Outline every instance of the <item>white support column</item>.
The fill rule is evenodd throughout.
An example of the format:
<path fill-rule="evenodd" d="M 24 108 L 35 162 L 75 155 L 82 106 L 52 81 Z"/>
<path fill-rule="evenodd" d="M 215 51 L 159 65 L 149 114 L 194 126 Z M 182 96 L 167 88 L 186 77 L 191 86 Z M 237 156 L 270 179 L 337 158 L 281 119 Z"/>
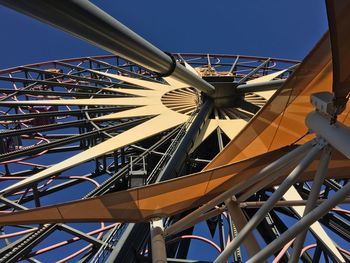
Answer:
<path fill-rule="evenodd" d="M 331 145 L 340 152 L 348 158 L 350 158 L 350 128 L 341 123 L 337 122 L 331 125 L 330 124 L 330 120 L 328 119 L 318 112 L 310 112 L 306 118 L 306 124 L 308 128 L 327 141 Z"/>
<path fill-rule="evenodd" d="M 226 206 L 230 214 L 232 220 L 237 228 L 238 232 L 239 233 L 247 223 L 247 220 L 239 204 L 232 199 L 229 199 L 225 201 Z M 249 233 L 243 243 L 243 244 L 247 250 L 249 257 L 251 257 L 260 251 L 261 249 L 255 237 L 252 233 Z"/>
<path fill-rule="evenodd" d="M 284 167 L 276 171 L 269 176 L 263 179 L 247 189 L 243 192 L 238 195 L 237 197 L 237 201 L 241 202 L 246 200 L 254 194 L 268 185 L 274 180 L 276 180 L 282 176 L 280 175 L 288 174 L 288 172 L 292 170 L 300 161 L 304 156 L 305 155 L 301 154 L 294 159 L 291 159 L 289 163 Z"/>
<path fill-rule="evenodd" d="M 306 205 L 304 210 L 303 217 L 306 215 L 316 206 L 318 197 L 325 178 L 327 174 L 329 161 L 331 156 L 331 151 L 329 147 L 325 147 L 322 154 L 320 161 L 313 183 Z M 307 232 L 306 230 L 299 234 L 293 243 L 293 249 L 291 257 L 289 261 L 291 263 L 295 263 L 299 261 L 300 255 L 301 249 L 302 249 Z"/>
<path fill-rule="evenodd" d="M 276 202 L 280 200 L 284 193 L 296 182 L 298 178 L 311 163 L 322 148 L 318 146 L 314 146 L 310 151 L 298 165 L 289 175 L 282 183 L 279 187 L 267 201 L 255 214 L 238 234 L 236 238 L 231 242 L 217 258 L 214 262 L 217 263 L 224 263 L 232 253 L 232 252 L 236 250 L 251 231 L 263 220 L 266 215 L 274 206 Z"/>
<path fill-rule="evenodd" d="M 308 213 L 305 217 L 301 218 L 298 222 L 281 234 L 281 236 L 270 243 L 262 250 L 258 253 L 252 258 L 247 261 L 247 263 L 258 263 L 267 258 L 276 251 L 284 246 L 288 242 L 300 233 L 304 231 L 312 224 L 324 215 L 328 213 L 331 209 L 344 200 L 348 195 L 350 191 L 350 183 L 347 183 L 343 188 L 338 191 L 329 199 Z"/>
<path fill-rule="evenodd" d="M 165 234 L 166 236 L 177 233 L 181 231 L 186 227 L 190 225 L 194 222 L 203 214 L 226 200 L 239 192 L 243 191 L 263 179 L 269 176 L 275 172 L 281 169 L 290 163 L 293 159 L 297 158 L 300 154 L 304 154 L 304 152 L 309 150 L 316 142 L 312 140 L 297 148 L 268 165 L 259 172 L 253 176 L 248 180 L 235 185 L 230 189 L 219 195 L 201 207 L 200 207 L 172 225 L 165 230 Z"/>
<path fill-rule="evenodd" d="M 167 261 L 166 250 L 164 236 L 164 232 L 163 220 L 161 219 L 155 219 L 150 222 L 151 243 L 152 247 L 152 262 L 155 263 L 166 263 Z"/>

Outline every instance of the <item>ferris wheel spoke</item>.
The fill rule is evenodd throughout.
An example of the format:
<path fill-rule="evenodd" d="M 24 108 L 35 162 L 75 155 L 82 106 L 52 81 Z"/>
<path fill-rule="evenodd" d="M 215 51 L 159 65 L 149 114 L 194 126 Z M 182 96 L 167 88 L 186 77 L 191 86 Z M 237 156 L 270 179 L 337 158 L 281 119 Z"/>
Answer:
<path fill-rule="evenodd" d="M 192 152 L 203 142 L 216 130 L 219 125 L 217 120 L 209 119 L 203 124 L 203 128 L 200 131 L 200 132 L 195 141 L 194 144 L 191 149 L 190 152 Z"/>
<path fill-rule="evenodd" d="M 153 90 L 133 89 L 113 88 L 103 88 L 103 90 L 108 91 L 116 92 L 126 94 L 138 96 L 144 97 L 148 97 L 158 95 L 158 94 L 161 95 L 165 92 L 161 91 L 158 92 Z M 98 95 L 97 93 L 96 95 Z"/>
<path fill-rule="evenodd" d="M 78 120 L 76 121 L 71 121 L 51 124 L 25 128 L 21 129 L 15 129 L 4 131 L 0 133 L 0 137 L 9 136 L 14 136 L 18 135 L 31 134 L 46 131 L 61 129 L 69 127 L 78 127 L 83 125 L 87 123 L 87 121 L 85 120 Z"/>
<path fill-rule="evenodd" d="M 33 88 L 34 86 L 39 84 L 44 86 L 51 87 L 61 86 L 62 87 L 69 88 L 73 89 L 80 88 L 88 90 L 99 90 L 100 88 L 95 86 L 87 85 L 79 85 L 71 83 L 63 82 L 59 82 L 52 80 L 28 79 L 30 78 L 9 77 L 1 76 L 0 75 L 0 80 L 6 81 L 14 83 L 25 83 L 30 84 L 22 88 L 24 89 Z M 117 83 L 109 83 L 109 85 L 117 85 Z M 14 90 L 15 93 L 18 90 Z"/>
<path fill-rule="evenodd" d="M 164 105 L 152 105 L 148 106 L 143 106 L 132 109 L 106 115 L 98 117 L 91 119 L 94 121 L 101 121 L 118 119 L 125 118 L 132 118 L 145 116 L 149 116 L 158 115 L 168 109 L 163 106 Z"/>
<path fill-rule="evenodd" d="M 130 109 L 130 107 L 124 106 L 126 107 L 121 106 L 123 107 L 111 107 L 105 108 L 107 107 L 92 108 L 88 108 L 76 110 L 65 110 L 44 112 L 34 113 L 16 114 L 0 115 L 0 120 L 18 120 L 29 119 L 39 117 L 47 117 L 68 116 L 80 116 L 85 113 L 89 114 L 90 113 L 108 113 L 121 111 Z"/>
<path fill-rule="evenodd" d="M 126 75 L 131 77 L 140 79 L 150 81 L 157 83 L 163 83 L 159 80 L 155 79 L 148 75 L 143 73 L 148 72 L 144 70 L 146 69 L 140 69 L 137 71 L 134 70 L 135 65 L 130 64 L 126 61 L 124 65 L 118 65 L 120 66 L 92 57 L 88 57 L 89 61 L 97 63 L 98 67 L 92 68 L 90 67 L 91 70 L 95 70 L 95 74 L 99 75 L 104 76 L 103 73 L 107 73 L 107 70 L 115 70 L 123 75 Z M 103 70 L 100 65 L 105 66 L 105 67 L 104 71 L 100 71 Z M 85 68 L 81 68 L 85 71 L 92 73 Z M 117 57 L 118 60 L 122 58 L 118 57 Z"/>
<path fill-rule="evenodd" d="M 3 105 L 11 106 L 14 105 L 18 106 L 27 105 L 36 105 L 45 106 L 49 105 L 66 106 L 119 106 L 117 105 L 124 106 L 141 106 L 146 105 L 153 104 L 152 98 L 142 97 L 126 97 L 122 98 L 110 98 L 82 99 L 78 99 L 46 100 L 34 100 L 12 101 L 0 101 L 0 106 Z"/>
<path fill-rule="evenodd" d="M 260 77 L 254 78 L 256 79 L 249 80 L 245 83 L 249 84 L 257 83 L 261 83 L 265 82 L 270 81 L 285 73 L 287 70 L 288 69 L 279 71 L 269 74 Z"/>
<path fill-rule="evenodd" d="M 170 76 L 168 77 L 164 77 L 163 79 L 169 84 L 174 87 L 179 88 L 184 88 L 189 87 L 188 84 L 187 84 L 183 82 L 179 81 L 176 79 Z"/>
<path fill-rule="evenodd" d="M 2 190 L 1 193 L 9 193 L 27 186 L 68 169 L 115 150 L 147 138 L 151 136 L 170 129 L 184 123 L 189 117 L 178 114 L 164 114 L 155 117 L 143 123 L 99 144 L 73 156 L 42 171 Z"/>
<path fill-rule="evenodd" d="M 219 124 L 219 126 L 226 135 L 232 140 L 242 129 L 247 123 L 248 122 L 243 119 L 238 119 L 234 120 L 218 120 Z"/>
<path fill-rule="evenodd" d="M 19 95 L 36 95 L 36 96 L 40 95 L 41 97 L 54 96 L 67 97 L 86 98 L 86 97 L 103 98 L 119 97 L 122 95 L 112 94 L 94 94 L 86 92 L 65 92 L 57 91 L 31 90 L 27 89 L 25 90 L 16 90 L 16 94 Z M 0 93 L 9 94 L 11 94 L 15 91 L 12 89 L 0 89 Z M 109 88 L 105 88 L 103 89 L 107 91 L 120 92 L 118 89 Z"/>
<path fill-rule="evenodd" d="M 332 240 L 318 221 L 317 221 L 311 225 L 310 228 L 311 231 L 324 246 L 326 250 L 327 250 L 334 256 L 336 260 L 340 262 L 344 261 L 344 259 L 337 248 L 337 244 Z M 287 201 L 292 200 L 303 200 L 303 199 L 298 192 L 294 186 L 293 186 L 284 194 L 283 199 Z M 305 207 L 301 206 L 292 206 L 291 208 L 294 210 L 297 215 L 301 218 L 305 215 L 307 215 L 303 212 L 305 211 Z"/>
<path fill-rule="evenodd" d="M 107 73 L 91 70 L 91 72 L 98 73 L 104 76 L 119 80 L 145 88 L 158 91 L 168 91 L 170 87 L 169 85 L 157 83 L 158 82 L 144 80 L 135 78 L 128 77 L 116 74 Z"/>
<path fill-rule="evenodd" d="M 239 100 L 241 101 L 237 102 L 237 106 L 240 108 L 241 108 L 246 111 L 252 114 L 256 114 L 260 109 L 260 107 L 255 104 L 250 102 L 246 100 Z"/>
<path fill-rule="evenodd" d="M 30 156 L 35 159 L 35 154 L 45 151 L 49 151 L 59 146 L 66 145 L 75 142 L 95 137 L 103 132 L 115 131 L 115 130 L 128 128 L 136 125 L 143 121 L 147 119 L 137 119 L 139 120 L 134 120 L 114 125 L 109 126 L 105 128 L 101 128 L 97 130 L 90 131 L 85 133 L 67 137 L 50 142 L 43 144 L 39 144 L 28 147 L 24 147 L 18 150 L 11 152 L 5 153 L 0 155 L 0 163 L 11 159 L 20 157 L 25 156 Z M 28 134 L 31 130 L 35 130 L 37 132 L 36 128 L 30 128 L 21 130 L 20 129 L 21 133 L 12 131 L 11 132 L 10 136 L 22 134 Z M 48 131 L 48 127 L 45 127 L 42 130 Z M 86 124 L 86 122 L 82 120 L 81 124 Z"/>
<path fill-rule="evenodd" d="M 106 85 L 108 86 L 112 84 L 111 82 L 96 78 L 93 78 L 79 75 L 75 75 L 75 74 L 75 73 L 68 74 L 61 72 L 54 72 L 36 68 L 30 67 L 19 67 L 19 69 L 24 71 L 25 72 L 34 72 L 44 74 L 50 74 L 50 78 L 47 80 L 63 79 L 65 78 L 71 80 L 76 80 L 77 82 L 81 81 L 82 82 L 86 82 L 92 84 Z M 81 73 L 83 72 L 77 72 L 76 74 L 82 74 Z M 84 69 L 87 73 L 86 69 Z"/>

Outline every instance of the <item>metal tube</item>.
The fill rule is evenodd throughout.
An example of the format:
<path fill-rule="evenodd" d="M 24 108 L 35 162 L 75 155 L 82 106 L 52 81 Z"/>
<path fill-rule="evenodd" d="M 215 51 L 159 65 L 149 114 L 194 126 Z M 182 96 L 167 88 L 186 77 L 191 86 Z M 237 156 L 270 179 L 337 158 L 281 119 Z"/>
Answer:
<path fill-rule="evenodd" d="M 298 178 L 303 172 L 311 163 L 314 159 L 320 150 L 319 146 L 314 146 L 310 151 L 293 171 L 289 175 L 282 183 L 278 188 L 270 197 L 266 202 L 255 214 L 238 234 L 237 236 L 225 249 L 217 258 L 214 262 L 217 263 L 224 263 L 228 258 L 232 252 L 236 250 L 249 233 L 263 220 L 266 215 L 274 206 L 277 201 L 279 201 L 286 191 L 295 183 Z"/>
<path fill-rule="evenodd" d="M 233 186 L 232 188 L 219 195 L 210 201 L 206 204 L 192 212 L 177 222 L 166 229 L 165 230 L 165 235 L 169 235 L 177 233 L 183 230 L 183 227 L 189 225 L 197 219 L 202 214 L 208 211 L 214 207 L 218 204 L 223 202 L 227 199 L 231 197 L 239 192 L 243 191 L 257 182 L 265 178 L 273 173 L 278 170 L 289 164 L 289 162 L 312 147 L 315 142 L 312 140 L 297 148 L 282 157 L 268 165 L 258 173 L 246 181 Z"/>
<path fill-rule="evenodd" d="M 284 79 L 282 80 L 273 80 L 259 83 L 243 84 L 237 86 L 237 92 L 240 93 L 255 92 L 264 91 L 275 90 L 280 87 L 284 84 L 285 80 Z"/>
<path fill-rule="evenodd" d="M 275 207 L 282 207 L 301 206 L 305 206 L 307 202 L 307 200 L 293 200 L 289 201 L 281 200 L 282 201 L 278 201 L 275 205 Z M 247 202 L 243 202 L 239 203 L 241 208 L 258 208 L 262 206 L 267 201 L 249 201 Z M 328 199 L 319 199 L 317 200 L 316 201 L 317 206 L 318 205 L 326 201 Z M 345 198 L 342 203 L 345 204 L 349 204 L 350 202 L 350 198 Z"/>
<path fill-rule="evenodd" d="M 166 263 L 167 261 L 166 251 L 165 242 L 163 235 L 163 230 L 164 228 L 162 219 L 158 219 L 150 222 L 151 245 L 152 247 L 152 262 L 155 263 Z"/>
<path fill-rule="evenodd" d="M 313 183 L 306 205 L 304 210 L 303 217 L 309 213 L 316 206 L 318 197 L 325 178 L 327 174 L 329 161 L 331 156 L 331 151 L 329 147 L 325 147 L 322 154 L 320 161 Z M 288 262 L 294 263 L 298 262 L 307 232 L 307 229 L 297 236 L 293 244 L 293 249 L 291 257 Z"/>
<path fill-rule="evenodd" d="M 164 75 L 170 74 L 179 80 L 184 82 L 189 85 L 198 89 L 209 95 L 214 93 L 215 88 L 198 76 L 194 74 L 180 64 L 176 62 L 168 55 L 160 50 L 99 8 L 88 1 L 82 0 L 59 1 L 53 0 L 30 0 L 32 1 L 20 0 L 15 1 L 9 0 L 0 0 L 0 4 L 51 25 L 71 34 L 116 55 L 120 55 L 124 58 L 155 72 Z"/>
<path fill-rule="evenodd" d="M 196 218 L 197 219 L 189 223 L 189 224 L 184 226 L 182 229 L 185 230 L 201 222 L 212 218 L 221 214 L 226 211 L 226 208 L 221 206 L 219 207 L 214 209 Z"/>
<path fill-rule="evenodd" d="M 343 154 L 348 158 L 350 158 L 350 128 L 346 126 L 341 123 L 337 122 L 330 126 L 330 120 L 325 117 L 317 112 L 310 112 L 306 118 L 306 124 L 309 129 L 321 136 L 332 146 Z"/>
<path fill-rule="evenodd" d="M 239 233 L 244 227 L 247 223 L 247 220 L 239 204 L 239 203 L 236 202 L 231 198 L 227 200 L 226 199 L 225 203 L 230 215 L 232 220 L 237 228 L 238 232 Z M 260 251 L 261 249 L 255 237 L 252 233 L 249 233 L 243 243 L 244 247 L 245 246 L 248 253 L 249 257 L 251 257 Z"/>
<path fill-rule="evenodd" d="M 186 154 L 189 150 L 192 144 L 199 132 L 201 126 L 205 121 L 208 117 L 211 111 L 213 103 L 209 98 L 201 105 L 199 111 L 186 131 L 186 133 L 177 146 L 174 153 L 172 154 L 171 158 L 166 164 L 159 174 L 157 172 L 157 182 L 163 181 L 168 179 L 172 179 L 179 175 L 181 169 L 186 159 Z M 133 243 L 135 244 L 134 236 L 132 233 L 141 233 L 141 234 L 137 234 L 139 238 L 137 242 L 142 242 L 142 238 L 139 237 L 146 231 L 141 230 L 145 227 L 139 224 L 135 224 L 130 231 L 130 232 L 123 234 L 124 241 L 119 243 L 121 248 L 110 256 L 108 260 L 118 262 L 122 260 L 121 258 L 125 258 L 124 251 L 129 250 L 129 246 L 125 244 Z M 128 262 L 134 260 L 129 257 Z"/>
<path fill-rule="evenodd" d="M 280 169 L 275 171 L 274 172 L 270 177 L 266 177 L 266 178 L 258 182 L 244 191 L 245 192 L 241 193 L 237 196 L 237 201 L 241 202 L 246 200 L 261 189 L 271 184 L 271 178 L 272 176 L 275 180 L 282 176 L 288 174 L 288 171 L 291 171 L 304 156 L 304 153 L 300 154 L 300 155 L 293 159 L 291 159 L 289 163 Z"/>
<path fill-rule="evenodd" d="M 190 125 L 184 136 L 179 143 L 175 151 L 166 165 L 159 174 L 157 178 L 156 182 L 159 182 L 175 178 L 179 176 L 182 165 L 185 161 L 192 146 L 196 138 L 200 132 L 201 126 L 206 121 L 210 114 L 213 107 L 213 100 L 208 99 L 201 105 L 199 111 Z"/>
<path fill-rule="evenodd" d="M 347 197 L 350 191 L 350 183 L 348 183 L 336 193 L 329 199 L 311 211 L 304 217 L 299 220 L 296 224 L 289 228 L 278 238 L 269 244 L 252 258 L 247 261 L 247 263 L 251 263 L 260 262 L 268 257 L 283 246 L 286 243 L 293 239 L 297 235 L 302 232 L 324 215 L 343 200 Z"/>

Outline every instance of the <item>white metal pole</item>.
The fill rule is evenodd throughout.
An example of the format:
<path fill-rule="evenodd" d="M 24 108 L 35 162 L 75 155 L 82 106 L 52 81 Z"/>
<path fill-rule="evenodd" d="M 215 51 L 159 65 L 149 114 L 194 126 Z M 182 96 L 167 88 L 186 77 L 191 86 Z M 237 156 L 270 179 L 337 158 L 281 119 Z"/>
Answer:
<path fill-rule="evenodd" d="M 336 192 L 333 196 L 311 211 L 304 217 L 299 220 L 296 224 L 289 228 L 278 238 L 269 244 L 252 258 L 247 261 L 247 263 L 258 263 L 267 258 L 276 251 L 284 246 L 284 245 L 306 229 L 310 227 L 313 223 L 326 214 L 334 207 L 345 199 L 348 195 L 350 191 L 350 183 L 347 183 L 344 187 Z"/>
<path fill-rule="evenodd" d="M 337 122 L 331 125 L 330 120 L 318 112 L 310 112 L 306 118 L 306 124 L 308 128 L 323 138 L 331 145 L 336 149 L 343 154 L 348 158 L 350 158 L 350 128 L 346 126 L 341 123 Z"/>
<path fill-rule="evenodd" d="M 266 177 L 244 191 L 243 194 L 241 191 L 237 197 L 237 201 L 240 202 L 247 200 L 250 197 L 255 193 L 261 189 L 272 183 L 271 177 L 272 177 L 276 180 L 281 177 L 281 176 L 286 175 L 297 165 L 304 156 L 305 155 L 301 154 L 298 156 L 294 159 L 293 159 L 284 167 L 274 172 L 270 177 Z"/>
<path fill-rule="evenodd" d="M 163 220 L 161 219 L 155 219 L 150 222 L 151 243 L 152 249 L 152 262 L 155 263 L 165 263 L 167 262 L 166 249 L 163 229 L 164 231 Z"/>
<path fill-rule="evenodd" d="M 274 206 L 277 201 L 279 201 L 286 191 L 296 182 L 298 178 L 303 172 L 311 163 L 321 149 L 318 145 L 313 147 L 310 151 L 298 165 L 289 175 L 282 183 L 266 202 L 255 214 L 233 240 L 224 250 L 217 258 L 214 262 L 217 263 L 224 263 L 229 258 L 230 254 L 238 248 L 242 242 L 251 231 L 263 220 L 266 215 Z"/>
<path fill-rule="evenodd" d="M 226 199 L 225 203 L 230 214 L 232 220 L 236 227 L 237 227 L 238 233 L 242 230 L 247 223 L 247 220 L 241 208 L 240 207 L 239 203 L 236 202 L 231 198 L 227 200 Z M 260 251 L 261 249 L 255 237 L 251 232 L 244 241 L 243 244 L 245 247 L 248 253 L 249 257 L 251 257 Z"/>
<path fill-rule="evenodd" d="M 303 216 L 307 215 L 312 209 L 316 206 L 318 197 L 325 178 L 327 174 L 329 161 L 331 156 L 331 151 L 329 147 L 325 147 L 322 154 L 320 161 L 313 183 L 306 205 L 304 211 Z M 300 255 L 301 249 L 302 249 L 307 232 L 306 230 L 299 234 L 293 243 L 293 249 L 291 257 L 289 261 L 291 263 L 295 263 L 299 261 Z"/>
<path fill-rule="evenodd" d="M 275 161 L 268 165 L 248 180 L 235 185 L 230 189 L 219 195 L 210 201 L 206 204 L 192 212 L 169 227 L 164 231 L 166 236 L 177 233 L 183 230 L 187 226 L 196 221 L 199 216 L 213 208 L 218 204 L 223 202 L 239 192 L 243 191 L 256 183 L 289 164 L 292 160 L 311 148 L 315 143 L 313 139 L 290 152 L 279 159 Z"/>

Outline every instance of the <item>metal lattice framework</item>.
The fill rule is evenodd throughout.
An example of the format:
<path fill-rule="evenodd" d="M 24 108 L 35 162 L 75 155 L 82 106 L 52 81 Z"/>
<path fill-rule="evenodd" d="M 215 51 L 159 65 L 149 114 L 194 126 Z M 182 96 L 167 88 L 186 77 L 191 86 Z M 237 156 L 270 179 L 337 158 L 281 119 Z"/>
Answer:
<path fill-rule="evenodd" d="M 108 20 L 89 3 L 70 1 L 66 3 L 47 1 L 40 7 L 23 2 L 0 1 L 6 5 L 29 14 L 77 35 L 75 26 L 65 24 L 75 13 L 81 16 L 80 26 L 88 24 L 92 16 L 96 16 L 96 31 L 82 31 L 80 36 L 110 51 L 115 45 L 122 55 L 88 57 L 53 61 L 0 70 L 0 157 L 1 169 L 0 184 L 1 238 L 0 262 L 41 261 L 118 262 L 192 262 L 202 256 L 210 261 L 259 262 L 274 254 L 274 262 L 316 262 L 323 261 L 346 262 L 350 257 L 347 245 L 350 241 L 348 179 L 349 156 L 347 90 L 343 81 L 345 73 L 341 69 L 333 84 L 334 99 L 330 93 L 332 68 L 328 35 L 323 38 L 303 63 L 284 59 L 214 54 L 165 54 L 116 21 Z M 50 14 L 59 8 L 65 16 L 52 20 Z M 212 251 L 200 255 L 198 247 L 202 250 L 210 244 Z M 112 44 L 106 35 L 119 36 Z M 308 102 L 309 96 L 317 111 L 305 115 L 314 109 Z M 106 24 L 112 28 L 106 31 Z"/>
<path fill-rule="evenodd" d="M 121 119 L 113 119 L 105 121 L 93 121 L 96 119 L 137 108 L 137 105 L 122 106 L 118 105 L 65 105 L 64 100 L 126 98 L 130 96 L 118 92 L 118 88 L 142 91 L 139 86 L 108 77 L 106 74 L 115 74 L 121 77 L 135 78 L 153 83 L 164 83 L 164 80 L 131 62 L 115 56 L 103 56 L 54 61 L 19 67 L 1 71 L 0 77 L 3 88 L 1 102 L 16 102 L 16 105 L 3 105 L 1 118 L 3 145 L 1 160 L 3 167 L 1 182 L 4 187 L 34 174 L 72 155 L 79 153 L 130 129 L 148 120 L 148 116 L 127 116 Z M 101 156 L 79 166 L 79 170 L 73 169 L 40 182 L 24 191 L 19 191 L 5 197 L 2 209 L 7 212 L 9 208 L 22 209 L 90 197 L 128 188 L 130 169 L 147 159 L 147 183 L 155 182 L 159 178 L 159 173 L 177 147 L 181 138 L 187 134 L 183 129 L 191 123 L 191 119 L 186 123 L 162 132 L 157 132 L 150 138 L 143 138 L 135 144 L 128 144 L 121 148 Z M 280 83 L 287 78 L 297 61 L 241 56 L 198 54 L 173 54 L 180 61 L 184 61 L 208 79 L 231 80 L 237 83 L 243 78 L 255 80 L 265 76 L 280 74 L 273 81 Z M 200 138 L 192 149 L 186 149 L 190 154 L 183 162 L 181 174 L 200 171 L 229 141 L 233 136 L 225 125 L 238 120 L 244 120 L 240 128 L 255 114 L 256 110 L 242 108 L 238 106 L 216 107 L 209 114 L 209 120 L 222 121 L 223 126 L 208 124 L 201 132 Z M 162 103 L 170 109 L 188 116 L 193 115 L 200 104 L 200 95 L 190 89 L 181 88 L 162 95 Z M 89 245 L 81 254 L 90 251 L 92 256 L 103 242 L 99 241 L 112 234 L 106 230 L 113 229 L 113 235 L 119 235 L 126 229 L 121 224 L 95 225 L 94 233 L 99 233 L 98 239 L 90 240 L 84 226 L 53 225 L 52 236 L 58 230 L 62 230 L 80 233 Z M 247 101 L 258 108 L 262 107 L 274 91 L 263 91 L 258 94 L 250 92 L 244 94 Z M 17 226 L 16 230 L 12 227 L 4 228 L 2 238 L 13 237 L 23 238 L 26 234 L 34 232 L 36 227 Z M 35 250 L 36 243 L 32 242 L 32 246 L 26 248 L 26 253 L 33 249 L 32 256 L 46 253 L 65 244 L 61 242 L 56 246 Z M 62 100 L 59 106 L 51 105 L 26 105 L 25 101 Z M 141 240 L 140 252 L 148 244 Z M 3 250 L 3 255 L 11 249 L 13 244 Z M 191 98 L 188 106 L 185 102 L 184 97 Z M 51 234 L 45 231 L 40 237 Z M 22 250 L 16 257 L 22 255 Z"/>

